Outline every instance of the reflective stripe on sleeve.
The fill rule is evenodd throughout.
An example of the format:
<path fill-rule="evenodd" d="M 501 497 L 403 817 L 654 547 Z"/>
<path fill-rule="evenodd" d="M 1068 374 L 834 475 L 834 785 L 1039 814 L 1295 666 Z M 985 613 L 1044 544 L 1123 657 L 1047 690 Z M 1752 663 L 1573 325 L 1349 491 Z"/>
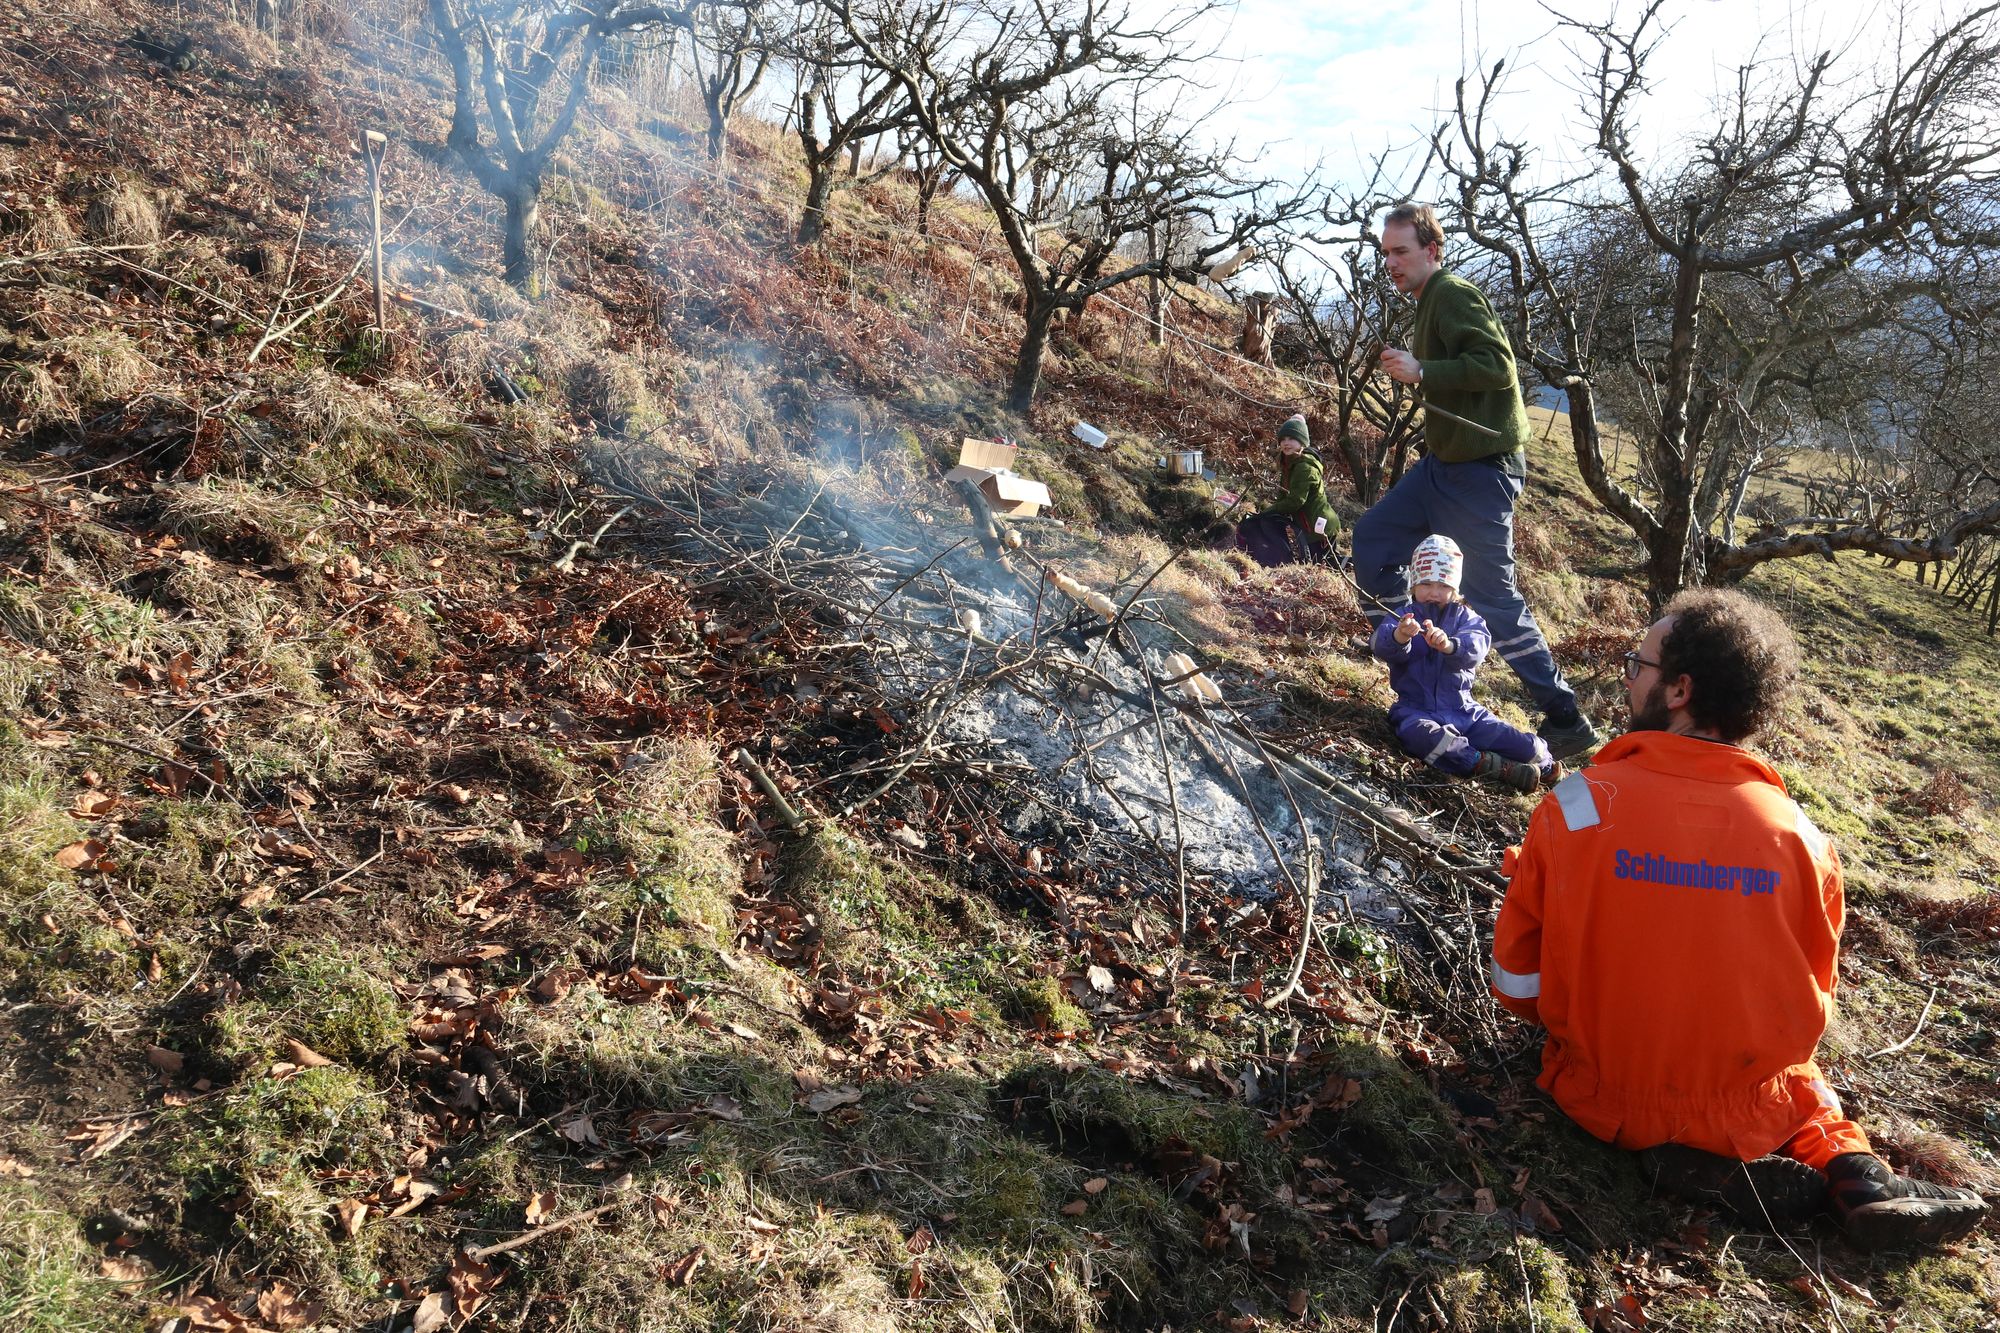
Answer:
<path fill-rule="evenodd" d="M 1815 826 L 1802 809 L 1795 805 L 1797 816 L 1797 831 L 1805 842 L 1811 855 L 1817 860 L 1825 860 L 1828 854 L 1829 844 L 1824 834 Z"/>
<path fill-rule="evenodd" d="M 1491 975 L 1493 988 L 1500 994 L 1508 998 L 1522 1000 L 1538 998 L 1541 990 L 1539 973 L 1520 974 L 1507 971 L 1496 958 L 1492 962 Z"/>
<path fill-rule="evenodd" d="M 1557 800 L 1569 830 L 1578 831 L 1598 824 L 1600 819 L 1589 782 L 1580 771 L 1571 774 L 1556 784 L 1552 791 Z"/>

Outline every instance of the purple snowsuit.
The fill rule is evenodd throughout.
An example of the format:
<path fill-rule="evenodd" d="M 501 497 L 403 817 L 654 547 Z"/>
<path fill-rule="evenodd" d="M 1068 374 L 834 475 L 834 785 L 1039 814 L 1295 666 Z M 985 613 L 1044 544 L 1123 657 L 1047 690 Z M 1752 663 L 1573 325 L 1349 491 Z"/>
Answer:
<path fill-rule="evenodd" d="M 1389 665 L 1391 685 L 1398 697 L 1388 717 L 1407 753 L 1449 774 L 1468 777 L 1474 770 L 1480 750 L 1491 750 L 1512 761 L 1533 763 L 1547 771 L 1552 760 L 1544 740 L 1507 724 L 1472 699 L 1471 686 L 1478 667 L 1492 643 L 1485 621 L 1463 601 L 1454 601 L 1439 614 L 1434 608 L 1413 604 L 1377 625 L 1372 642 L 1373 654 Z M 1407 644 L 1397 644 L 1394 633 L 1403 614 L 1414 615 L 1420 623 L 1429 618 L 1450 637 L 1455 651 L 1449 655 L 1436 652 L 1419 633 Z"/>

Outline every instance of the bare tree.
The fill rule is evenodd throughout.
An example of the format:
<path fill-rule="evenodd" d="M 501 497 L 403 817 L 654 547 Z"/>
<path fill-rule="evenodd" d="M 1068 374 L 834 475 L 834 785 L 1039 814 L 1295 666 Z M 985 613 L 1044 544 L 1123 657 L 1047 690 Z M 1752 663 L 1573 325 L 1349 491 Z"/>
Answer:
<path fill-rule="evenodd" d="M 428 0 L 432 31 L 455 76 L 453 114 L 446 145 L 505 209 L 504 269 L 507 282 L 532 295 L 538 291 L 531 240 L 538 225 L 540 192 L 555 153 L 588 98 L 592 74 L 606 42 L 623 33 L 688 23 L 686 10 L 602 0 Z M 563 90 L 551 109 L 544 98 L 558 86 Z"/>
<path fill-rule="evenodd" d="M 815 241 L 827 226 L 827 210 L 837 189 L 859 179 L 858 158 L 865 141 L 885 133 L 903 135 L 911 126 L 906 94 L 893 75 L 866 60 L 835 17 L 811 0 L 786 43 L 788 56 L 797 73 L 797 128 L 808 171 L 808 189 L 796 240 L 803 245 Z M 905 39 L 913 44 L 935 46 L 948 37 L 951 11 L 938 7 L 912 12 L 909 20 L 916 28 Z M 927 227 L 928 196 L 919 196 L 918 231 Z M 850 154 L 850 169 L 845 182 L 837 169 L 842 154 Z M 930 179 L 930 191 L 936 190 L 936 174 Z"/>
<path fill-rule="evenodd" d="M 1467 236 L 1490 255 L 1513 320 L 1516 352 L 1568 399 L 1571 439 L 1582 475 L 1597 500 L 1644 544 L 1649 592 L 1658 600 L 1691 583 L 1737 576 L 1767 559 L 1851 549 L 1940 560 L 1970 535 L 2000 525 L 2000 504 L 1965 507 L 1931 526 L 1893 530 L 1876 513 L 1824 531 L 1765 533 L 1738 544 L 1730 530 L 1751 473 L 1822 409 L 1822 394 L 1877 337 L 1922 310 L 1952 307 L 1964 265 L 1996 244 L 1996 167 L 2000 167 L 2000 32 L 1989 4 L 1901 59 L 1889 76 L 1855 95 L 1838 97 L 1829 54 L 1812 59 L 1787 83 L 1762 66 L 1743 69 L 1714 131 L 1678 160 L 1644 164 L 1633 146 L 1647 63 L 1661 36 L 1660 0 L 1653 0 L 1630 27 L 1565 21 L 1584 49 L 1592 167 L 1574 180 L 1544 180 L 1526 144 L 1503 137 L 1493 122 L 1504 66 L 1459 84 L 1455 116 L 1435 136 Z M 1619 398 L 1641 462 L 1636 477 L 1616 477 L 1606 463 L 1602 405 Z"/>
<path fill-rule="evenodd" d="M 905 122 L 896 129 L 899 161 L 908 161 L 917 193 L 915 228 L 918 235 L 929 236 L 931 210 L 937 196 L 955 176 L 942 150 L 912 122 Z"/>
<path fill-rule="evenodd" d="M 707 156 L 718 163 L 725 157 L 727 126 L 739 105 L 756 91 L 773 57 L 762 0 L 712 0 L 692 5 L 690 56 L 707 115 Z"/>
<path fill-rule="evenodd" d="M 1205 149 L 1163 116 L 1124 126 L 1112 109 L 1132 83 L 1163 85 L 1194 57 L 1177 48 L 1192 21 L 1213 6 L 1204 0 L 1146 26 L 1115 0 L 996 0 L 971 12 L 956 40 L 935 51 L 907 38 L 909 4 L 894 0 L 825 0 L 862 53 L 901 85 L 919 130 L 936 145 L 948 166 L 977 188 L 992 211 L 1022 282 L 1025 325 L 1006 400 L 1017 411 L 1032 405 L 1053 321 L 1060 312 L 1079 310 L 1093 296 L 1133 280 L 1170 274 L 1191 281 L 1217 256 L 1306 208 L 1305 186 L 1284 193 L 1268 181 L 1247 179 L 1230 149 Z M 1206 227 L 1203 246 L 1179 255 L 1127 261 L 1118 256 L 1122 240 L 1165 222 L 1199 217 Z M 951 7 L 954 0 L 921 0 L 924 5 Z"/>

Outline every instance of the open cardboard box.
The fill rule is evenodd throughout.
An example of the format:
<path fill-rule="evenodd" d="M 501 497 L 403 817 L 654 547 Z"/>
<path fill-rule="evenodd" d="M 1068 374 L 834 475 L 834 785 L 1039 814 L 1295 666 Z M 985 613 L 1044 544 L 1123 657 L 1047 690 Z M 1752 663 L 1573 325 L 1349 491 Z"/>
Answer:
<path fill-rule="evenodd" d="M 959 462 L 944 478 L 949 482 L 964 480 L 976 484 L 997 516 L 1032 518 L 1053 501 L 1045 485 L 1014 474 L 1012 465 L 1018 453 L 1018 447 L 966 437 L 962 439 Z"/>

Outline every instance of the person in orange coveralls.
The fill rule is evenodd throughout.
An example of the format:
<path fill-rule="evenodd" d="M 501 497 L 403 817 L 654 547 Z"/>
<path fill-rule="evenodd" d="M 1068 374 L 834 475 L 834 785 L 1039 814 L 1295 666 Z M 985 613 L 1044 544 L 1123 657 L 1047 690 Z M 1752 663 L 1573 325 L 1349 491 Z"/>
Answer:
<path fill-rule="evenodd" d="M 1571 1118 L 1597 1138 L 1637 1151 L 1663 1192 L 1722 1204 L 1743 1221 L 1793 1225 L 1830 1203 L 1852 1244 L 1865 1249 L 1900 1249 L 1962 1238 L 1986 1213 L 1981 1195 L 1897 1176 L 1871 1149 L 1867 1135 L 1847 1118 L 1812 1055 L 1831 1015 L 1844 894 L 1835 850 L 1788 795 L 1777 772 L 1740 745 L 1772 717 L 1797 674 L 1797 644 L 1771 611 L 1736 592 L 1701 590 L 1678 595 L 1625 662 L 1631 729 L 1550 790 L 1507 860 L 1509 886 L 1497 922 L 1490 986 L 1501 1006 L 1548 1031 L 1539 1083 Z"/>

